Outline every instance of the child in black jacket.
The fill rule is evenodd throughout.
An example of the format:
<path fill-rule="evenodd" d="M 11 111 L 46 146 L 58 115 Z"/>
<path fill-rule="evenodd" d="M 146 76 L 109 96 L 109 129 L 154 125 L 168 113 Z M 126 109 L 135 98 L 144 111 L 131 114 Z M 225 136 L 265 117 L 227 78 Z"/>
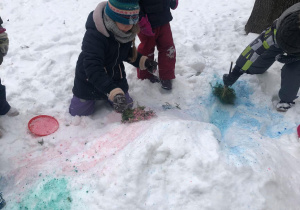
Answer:
<path fill-rule="evenodd" d="M 95 100 L 108 100 L 117 112 L 123 112 L 128 106 L 132 106 L 133 101 L 128 92 L 129 88 L 126 77 L 123 61 L 125 61 L 144 70 L 152 71 L 156 67 L 157 63 L 138 53 L 135 47 L 135 38 L 139 29 L 137 25 L 138 20 L 139 8 L 138 0 L 108 0 L 110 1 L 100 3 L 94 11 L 89 14 L 86 24 L 86 32 L 83 39 L 82 46 L 82 51 L 79 56 L 77 63 L 73 91 L 74 96 L 71 101 L 69 111 L 72 116 L 76 115 L 81 116 L 91 115 L 94 111 L 95 107 Z"/>

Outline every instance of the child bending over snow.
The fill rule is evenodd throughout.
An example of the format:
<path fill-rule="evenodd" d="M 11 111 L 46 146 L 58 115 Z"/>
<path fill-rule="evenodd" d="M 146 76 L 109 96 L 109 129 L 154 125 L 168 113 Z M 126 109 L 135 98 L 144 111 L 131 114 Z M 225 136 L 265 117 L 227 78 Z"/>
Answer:
<path fill-rule="evenodd" d="M 135 37 L 139 30 L 137 23 L 138 21 L 139 7 L 138 0 L 110 0 L 107 2 L 101 2 L 94 11 L 89 14 L 86 24 L 86 30 L 82 44 L 82 51 L 79 56 L 76 67 L 75 77 L 73 91 L 73 97 L 69 109 L 71 115 L 85 116 L 90 115 L 94 112 L 95 106 L 95 100 L 108 100 L 112 105 L 115 111 L 122 112 L 133 105 L 133 101 L 128 92 L 129 88 L 126 76 L 123 60 L 143 70 L 153 71 L 156 67 L 157 63 L 138 53 L 135 47 Z"/>
<path fill-rule="evenodd" d="M 274 21 L 272 25 L 260 34 L 242 53 L 236 61 L 236 65 L 233 69 L 232 73 L 223 75 L 224 86 L 230 86 L 234 84 L 242 74 L 246 73 L 249 74 L 261 74 L 268 70 L 275 60 L 285 64 L 281 70 L 281 87 L 279 91 L 279 96 L 280 100 L 276 107 L 278 111 L 286 111 L 296 103 L 294 101 L 297 97 L 300 85 L 300 3 L 297 3 L 286 10 L 278 19 Z"/>

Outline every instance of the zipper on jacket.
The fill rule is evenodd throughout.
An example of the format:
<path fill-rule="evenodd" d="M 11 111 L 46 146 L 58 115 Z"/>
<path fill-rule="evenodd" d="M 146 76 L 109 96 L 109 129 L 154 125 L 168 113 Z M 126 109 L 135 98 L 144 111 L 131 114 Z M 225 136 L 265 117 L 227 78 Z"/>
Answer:
<path fill-rule="evenodd" d="M 123 78 L 122 71 L 119 63 L 119 67 L 121 79 Z"/>
<path fill-rule="evenodd" d="M 112 79 L 114 76 L 114 69 L 117 63 L 119 56 L 120 47 L 120 43 L 115 39 L 115 40 L 118 44 L 118 55 L 116 59 L 115 65 L 113 67 L 113 72 Z"/>

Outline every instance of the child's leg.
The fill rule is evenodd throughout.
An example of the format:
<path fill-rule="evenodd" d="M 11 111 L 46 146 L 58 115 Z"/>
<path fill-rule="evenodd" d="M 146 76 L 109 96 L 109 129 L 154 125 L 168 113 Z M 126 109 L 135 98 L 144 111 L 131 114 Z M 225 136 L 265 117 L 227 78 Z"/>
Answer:
<path fill-rule="evenodd" d="M 10 109 L 11 108 L 6 99 L 6 91 L 5 86 L 1 84 L 1 78 L 0 80 L 0 115 L 5 115 Z"/>
<path fill-rule="evenodd" d="M 93 114 L 95 110 L 95 100 L 85 100 L 78 98 L 74 95 L 71 101 L 71 102 L 69 109 L 69 113 L 73 116 L 77 116 L 75 115 L 82 116 L 87 116 Z"/>
<path fill-rule="evenodd" d="M 138 35 L 141 42 L 138 47 L 138 52 L 147 57 L 153 60 L 154 58 L 155 42 L 156 36 L 147 36 L 142 33 L 139 33 Z M 137 69 L 137 77 L 140 79 L 149 79 L 153 76 L 146 70 L 140 70 L 138 67 Z"/>
<path fill-rule="evenodd" d="M 175 71 L 176 55 L 176 51 L 175 46 L 173 40 L 171 28 L 169 23 L 159 27 L 158 33 L 159 33 L 157 40 L 156 39 L 158 52 L 158 57 L 159 75 L 161 80 L 170 80 L 175 78 Z"/>
<path fill-rule="evenodd" d="M 282 100 L 280 101 L 288 102 L 292 102 L 296 99 L 298 91 L 299 91 L 300 83 L 300 70 L 299 72 L 300 66 L 300 61 L 296 61 L 298 62 L 295 62 L 287 64 L 284 65 L 281 71 L 281 88 L 279 91 L 279 98 Z"/>

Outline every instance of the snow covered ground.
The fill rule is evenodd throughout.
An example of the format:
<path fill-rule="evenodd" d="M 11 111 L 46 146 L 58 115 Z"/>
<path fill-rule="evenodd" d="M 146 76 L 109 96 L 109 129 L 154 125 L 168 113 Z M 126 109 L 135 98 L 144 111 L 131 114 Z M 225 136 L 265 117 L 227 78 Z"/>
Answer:
<path fill-rule="evenodd" d="M 106 102 L 99 102 L 97 112 L 91 117 L 71 117 L 68 113 L 75 66 L 80 50 L 86 18 L 99 2 L 95 0 L 0 0 L 0 13 L 10 38 L 10 47 L 1 69 L 0 76 L 7 89 L 7 97 L 10 103 L 20 111 L 20 115 L 13 118 L 2 116 L 0 120 L 4 135 L 0 142 L 0 188 L 7 202 L 6 210 L 20 209 L 129 210 L 192 210 L 207 209 L 295 210 L 300 207 L 300 146 L 295 130 L 299 123 L 300 103 L 286 113 L 278 113 L 272 106 L 279 90 L 281 64 L 275 63 L 266 74 L 255 76 L 245 75 L 234 85 L 238 98 L 234 106 L 222 105 L 212 94 L 211 86 L 221 81 L 222 76 L 243 50 L 257 35 L 252 33 L 246 36 L 243 29 L 254 4 L 254 0 L 181 0 L 178 9 L 172 12 L 175 19 L 171 22 L 177 52 L 176 75 L 171 92 L 163 90 L 158 84 L 137 80 L 135 68 L 126 64 L 131 97 L 138 103 L 154 110 L 158 117 L 147 121 L 130 124 L 121 124 L 121 115 L 114 112 Z M 51 115 L 58 119 L 61 128 L 55 133 L 45 137 L 36 137 L 29 133 L 27 123 L 31 118 L 41 114 Z M 163 109 L 166 102 L 172 105 L 173 109 Z M 43 139 L 44 144 L 37 143 Z"/>

